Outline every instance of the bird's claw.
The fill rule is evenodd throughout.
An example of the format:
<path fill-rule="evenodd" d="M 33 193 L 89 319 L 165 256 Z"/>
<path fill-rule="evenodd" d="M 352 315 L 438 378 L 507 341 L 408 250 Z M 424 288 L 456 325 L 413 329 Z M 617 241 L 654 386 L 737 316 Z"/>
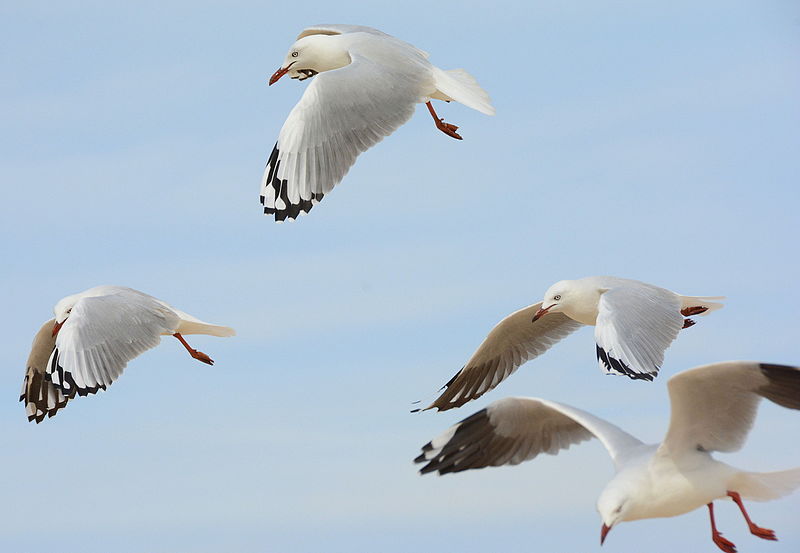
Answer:
<path fill-rule="evenodd" d="M 719 548 L 726 553 L 737 553 L 737 550 L 735 544 L 723 537 L 722 534 L 717 532 L 712 537 L 712 539 Z"/>
<path fill-rule="evenodd" d="M 214 361 L 206 354 L 197 350 L 192 350 L 191 355 L 194 358 L 200 361 L 209 365 L 213 365 Z"/>
<path fill-rule="evenodd" d="M 439 119 L 436 125 L 439 130 L 452 137 L 459 140 L 462 140 L 462 138 L 456 131 L 459 127 L 452 124 L 446 123 L 443 119 Z"/>
<path fill-rule="evenodd" d="M 684 320 L 684 323 L 682 329 L 685 329 L 692 326 L 696 324 L 695 320 L 689 319 L 688 318 Z"/>
<path fill-rule="evenodd" d="M 777 541 L 776 535 L 774 531 L 770 529 L 762 528 L 754 524 L 752 524 L 749 529 L 752 534 L 758 537 L 766 540 Z"/>

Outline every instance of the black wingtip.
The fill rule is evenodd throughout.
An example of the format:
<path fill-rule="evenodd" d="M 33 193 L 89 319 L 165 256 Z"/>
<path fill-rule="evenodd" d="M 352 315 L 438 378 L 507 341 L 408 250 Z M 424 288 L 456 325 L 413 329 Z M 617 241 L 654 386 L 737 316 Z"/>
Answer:
<path fill-rule="evenodd" d="M 607 370 L 612 371 L 620 375 L 626 376 L 633 380 L 638 380 L 653 381 L 655 376 L 654 374 L 648 373 L 639 373 L 633 370 L 623 362 L 620 360 L 608 355 L 604 349 L 598 345 L 596 345 L 596 352 L 597 358 Z"/>

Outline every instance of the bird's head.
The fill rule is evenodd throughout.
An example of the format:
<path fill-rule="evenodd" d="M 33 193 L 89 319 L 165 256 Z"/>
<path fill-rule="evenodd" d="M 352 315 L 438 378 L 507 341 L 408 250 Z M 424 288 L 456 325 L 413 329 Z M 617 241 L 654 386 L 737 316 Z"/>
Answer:
<path fill-rule="evenodd" d="M 73 296 L 68 296 L 60 300 L 54 307 L 55 322 L 53 328 L 52 335 L 56 336 L 66 320 L 69 316 L 73 307 L 78 299 L 77 295 L 71 295 Z"/>
<path fill-rule="evenodd" d="M 269 85 L 273 84 L 288 73 L 290 78 L 302 80 L 312 77 L 321 72 L 332 70 L 348 65 L 351 61 L 349 54 L 338 39 L 341 35 L 332 35 L 314 34 L 299 39 L 291 47 L 282 65 L 270 78 Z"/>
<path fill-rule="evenodd" d="M 565 308 L 568 308 L 574 296 L 574 291 L 571 285 L 572 281 L 563 280 L 558 282 L 550 287 L 546 292 L 542 301 L 542 305 L 533 318 L 534 322 L 546 314 L 551 313 L 564 312 Z"/>
<path fill-rule="evenodd" d="M 599 498 L 597 504 L 597 509 L 601 517 L 602 521 L 600 543 L 603 544 L 609 531 L 617 524 L 628 519 L 628 515 L 634 503 L 631 495 L 625 491 L 618 488 L 606 488 Z"/>

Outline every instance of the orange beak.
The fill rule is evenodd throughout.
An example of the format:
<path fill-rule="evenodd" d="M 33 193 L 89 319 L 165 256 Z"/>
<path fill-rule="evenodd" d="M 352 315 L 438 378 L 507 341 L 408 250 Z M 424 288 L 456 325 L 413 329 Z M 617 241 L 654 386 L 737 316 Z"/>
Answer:
<path fill-rule="evenodd" d="M 612 527 L 606 526 L 604 523 L 601 528 L 601 541 L 600 539 L 601 547 L 603 544 L 605 539 L 611 528 Z"/>
<path fill-rule="evenodd" d="M 541 308 L 536 312 L 531 322 L 535 322 L 547 313 L 555 304 L 543 309 Z"/>
<path fill-rule="evenodd" d="M 273 85 L 276 82 L 289 71 L 289 67 L 285 68 L 279 68 L 271 77 L 268 82 L 269 86 Z"/>
<path fill-rule="evenodd" d="M 52 336 L 55 337 L 58 333 L 63 325 L 65 321 L 61 321 L 63 322 L 56 322 L 54 325 L 52 332 Z"/>

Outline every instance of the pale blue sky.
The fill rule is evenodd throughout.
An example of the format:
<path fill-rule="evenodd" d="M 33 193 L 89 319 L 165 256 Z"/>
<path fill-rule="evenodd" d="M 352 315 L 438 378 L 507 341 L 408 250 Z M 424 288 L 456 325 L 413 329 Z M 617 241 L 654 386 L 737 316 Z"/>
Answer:
<path fill-rule="evenodd" d="M 669 418 L 665 379 L 686 367 L 732 358 L 800 364 L 797 236 L 800 165 L 800 5 L 791 1 L 731 2 L 402 2 L 307 2 L 33 2 L 0 4 L 2 140 L 1 144 L 4 317 L 0 323 L 0 423 L 5 445 L 0 462 L 0 550 L 19 552 L 304 552 L 515 551 L 713 551 L 705 509 L 681 517 L 621 524 L 601 548 L 594 502 L 613 469 L 600 444 L 590 443 L 521 466 L 421 478 L 411 462 L 423 443 L 487 403 L 508 395 L 532 395 L 563 401 L 602 415 L 646 440 L 660 440 Z M 341 185 L 300 222 L 279 226 L 261 214 L 257 190 L 264 163 L 285 117 L 305 87 L 288 79 L 268 89 L 266 82 L 303 26 L 322 22 L 368 24 L 426 49 L 441 68 L 465 67 L 490 92 L 499 113 L 493 119 L 454 103 L 440 108 L 443 118 L 462 127 L 463 143 L 437 132 L 423 107 L 405 127 L 362 156 Z M 430 400 L 502 316 L 534 301 L 556 280 L 595 274 L 637 278 L 690 295 L 727 295 L 727 307 L 683 333 L 668 352 L 661 377 L 651 384 L 601 376 L 594 359 L 589 328 L 526 366 L 493 392 L 453 412 L 411 415 L 412 400 Z M 171 339 L 132 362 L 118 384 L 96 397 L 76 400 L 54 419 L 29 425 L 17 398 L 31 339 L 58 299 L 100 283 L 138 287 L 201 318 L 238 329 L 236 339 L 196 338 L 191 343 L 217 360 L 213 368 L 195 362 Z M 799 414 L 767 405 L 745 450 L 721 458 L 744 468 L 767 471 L 800 465 Z M 744 552 L 792 552 L 800 548 L 800 495 L 750 507 L 755 522 L 777 530 L 778 544 L 751 537 L 733 504 L 719 505 L 719 528 Z"/>

